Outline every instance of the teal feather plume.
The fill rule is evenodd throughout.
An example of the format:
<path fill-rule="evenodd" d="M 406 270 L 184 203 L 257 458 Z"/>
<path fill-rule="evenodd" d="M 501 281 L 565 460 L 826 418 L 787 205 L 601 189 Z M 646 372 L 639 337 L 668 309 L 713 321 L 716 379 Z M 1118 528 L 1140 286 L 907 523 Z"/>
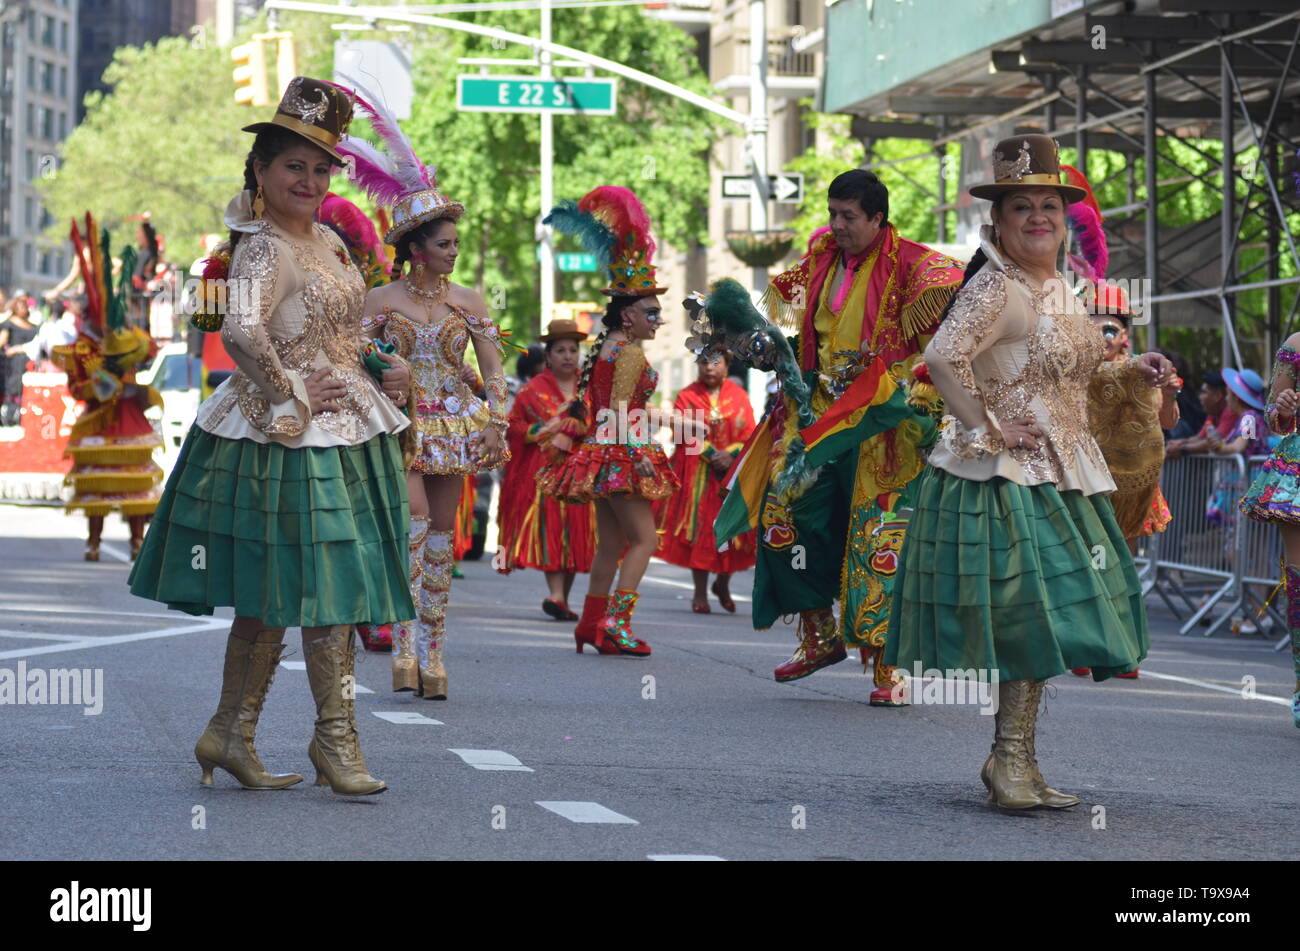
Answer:
<path fill-rule="evenodd" d="M 543 224 L 552 226 L 558 231 L 576 236 L 586 251 L 594 255 L 600 267 L 607 268 L 610 264 L 612 252 L 618 238 L 611 229 L 590 213 L 580 211 L 576 201 L 566 199 L 559 202 L 544 220 Z"/>

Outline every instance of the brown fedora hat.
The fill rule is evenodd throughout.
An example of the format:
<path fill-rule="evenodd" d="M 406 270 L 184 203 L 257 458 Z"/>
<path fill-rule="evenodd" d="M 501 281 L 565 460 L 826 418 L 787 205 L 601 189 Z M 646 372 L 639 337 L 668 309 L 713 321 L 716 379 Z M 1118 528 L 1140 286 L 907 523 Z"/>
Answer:
<path fill-rule="evenodd" d="M 1022 134 L 1000 141 L 993 149 L 993 166 L 994 182 L 973 186 L 968 191 L 973 197 L 994 200 L 1008 192 L 1030 186 L 1047 186 L 1059 189 L 1068 203 L 1082 200 L 1087 194 L 1085 189 L 1061 182 L 1060 172 L 1059 145 L 1050 136 L 1039 134 Z"/>
<path fill-rule="evenodd" d="M 571 339 L 581 343 L 586 342 L 589 338 L 587 333 L 579 329 L 577 322 L 573 319 L 559 318 L 551 321 L 547 328 L 546 334 L 539 337 L 539 342 L 545 343 L 553 341 Z"/>
<path fill-rule="evenodd" d="M 275 128 L 283 128 L 295 133 L 326 152 L 342 167 L 348 162 L 337 150 L 340 139 L 346 134 L 353 117 L 354 97 L 341 87 L 308 77 L 297 77 L 290 82 L 272 120 L 244 127 L 242 131 L 256 133 Z"/>

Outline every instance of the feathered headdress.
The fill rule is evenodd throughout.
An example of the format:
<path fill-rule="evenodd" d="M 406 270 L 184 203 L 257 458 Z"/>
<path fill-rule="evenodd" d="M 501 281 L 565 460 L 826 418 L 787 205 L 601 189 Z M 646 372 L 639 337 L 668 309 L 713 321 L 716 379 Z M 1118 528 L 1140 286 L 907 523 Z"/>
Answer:
<path fill-rule="evenodd" d="M 334 230 L 344 242 L 353 261 L 361 272 L 369 289 L 382 284 L 389 265 L 384 246 L 372 221 L 353 203 L 330 191 L 318 210 L 318 221 Z"/>
<path fill-rule="evenodd" d="M 379 205 L 392 209 L 394 226 L 384 235 L 384 242 L 392 246 L 404 234 L 426 222 L 438 218 L 459 219 L 464 212 L 464 206 L 447 198 L 437 190 L 436 169 L 421 162 L 392 113 L 375 103 L 379 98 L 357 83 L 356 102 L 385 146 L 388 154 L 362 139 L 349 135 L 339 142 L 338 149 L 348 160 L 350 180 Z"/>
<path fill-rule="evenodd" d="M 559 231 L 577 236 L 586 251 L 596 257 L 598 264 L 610 271 L 610 285 L 601 291 L 608 296 L 648 296 L 666 292 L 668 288 L 656 285 L 655 267 L 652 262 L 655 244 L 650 234 L 650 221 L 643 205 L 631 190 L 616 186 L 599 186 L 578 201 L 564 200 L 554 207 L 542 223 L 554 226 Z"/>
<path fill-rule="evenodd" d="M 1102 225 L 1103 218 L 1098 204 L 1087 180 L 1081 172 L 1069 165 L 1062 165 L 1061 169 L 1069 174 L 1070 183 L 1082 188 L 1086 193 L 1084 199 L 1070 203 L 1067 207 L 1067 216 L 1076 240 L 1077 254 L 1071 252 L 1069 259 L 1074 270 L 1094 283 L 1104 278 L 1108 267 L 1108 245 Z"/>

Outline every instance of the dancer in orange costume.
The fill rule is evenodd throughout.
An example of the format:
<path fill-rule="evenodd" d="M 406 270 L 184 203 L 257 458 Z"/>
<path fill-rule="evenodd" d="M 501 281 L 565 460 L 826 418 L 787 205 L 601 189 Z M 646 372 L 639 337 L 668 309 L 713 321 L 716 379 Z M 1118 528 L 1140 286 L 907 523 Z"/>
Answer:
<path fill-rule="evenodd" d="M 691 609 L 697 613 L 710 613 L 706 589 L 710 573 L 718 575 L 712 590 L 724 609 L 733 614 L 736 609 L 729 590 L 729 575 L 752 568 L 755 562 L 755 534 L 750 531 L 729 542 L 721 552 L 715 542 L 713 525 L 722 503 L 722 490 L 729 468 L 755 427 L 754 416 L 747 392 L 728 376 L 729 357 L 725 354 L 704 354 L 698 360 L 699 378 L 679 393 L 673 408 L 685 417 L 683 431 L 691 420 L 702 420 L 708 431 L 702 442 L 679 444 L 670 461 L 682 488 L 662 507 L 659 557 L 672 564 L 691 569 L 695 587 Z"/>
<path fill-rule="evenodd" d="M 512 457 L 504 472 L 498 514 L 500 560 L 497 569 L 505 574 L 518 567 L 544 571 L 549 591 L 541 609 L 555 620 L 579 620 L 567 602 L 577 573 L 589 573 L 595 552 L 596 513 L 592 504 L 570 504 L 545 495 L 537 486 L 535 475 L 547 463 L 553 436 L 562 424 L 565 409 L 576 394 L 581 343 L 588 337 L 572 319 L 553 320 L 541 339 L 546 348 L 546 368 L 521 388 L 512 407 L 507 438 Z"/>

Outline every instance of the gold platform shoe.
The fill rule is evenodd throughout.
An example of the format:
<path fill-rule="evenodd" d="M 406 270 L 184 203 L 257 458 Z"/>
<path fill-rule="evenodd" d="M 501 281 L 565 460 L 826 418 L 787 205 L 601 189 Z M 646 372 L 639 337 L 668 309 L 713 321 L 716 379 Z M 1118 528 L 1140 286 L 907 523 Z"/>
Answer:
<path fill-rule="evenodd" d="M 337 795 L 358 796 L 380 793 L 387 788 L 386 784 L 370 775 L 362 756 L 355 724 L 355 646 L 350 625 L 330 628 L 330 633 L 304 645 L 307 672 L 317 709 L 314 737 L 309 746 L 308 755 L 317 772 L 315 786 L 329 785 Z"/>
<path fill-rule="evenodd" d="M 254 642 L 230 634 L 227 643 L 219 707 L 195 746 L 194 755 L 202 770 L 201 784 L 213 786 L 213 769 L 219 767 L 231 775 L 246 789 L 281 789 L 304 781 L 300 773 L 271 774 L 266 771 L 254 747 L 255 732 L 262 708 L 283 651 L 284 629 L 262 629 Z"/>
<path fill-rule="evenodd" d="M 414 619 L 393 626 L 394 648 L 391 658 L 393 687 L 394 692 L 416 692 L 419 688 L 418 661 L 413 644 L 418 622 Z M 424 572 L 423 551 L 428 533 L 428 520 L 412 518 L 408 547 L 408 576 L 412 603 L 418 606 Z"/>

